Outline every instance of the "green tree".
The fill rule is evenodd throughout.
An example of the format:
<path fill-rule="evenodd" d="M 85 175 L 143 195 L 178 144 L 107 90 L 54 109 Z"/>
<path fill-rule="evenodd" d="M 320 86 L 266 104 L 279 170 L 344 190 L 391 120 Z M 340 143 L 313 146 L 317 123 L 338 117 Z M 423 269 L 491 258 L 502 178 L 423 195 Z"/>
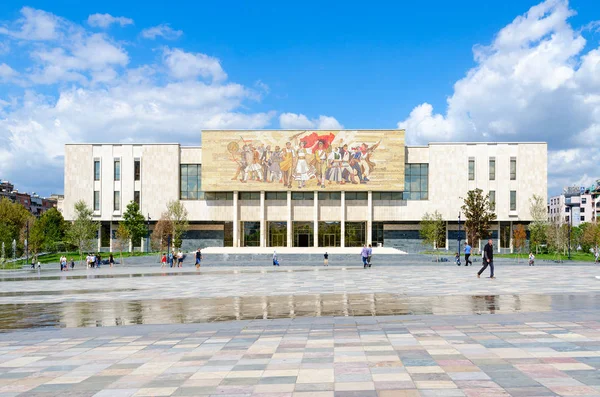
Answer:
<path fill-rule="evenodd" d="M 0 247 L 2 242 L 4 242 L 6 247 L 12 247 L 13 240 L 17 240 L 17 247 L 18 255 L 24 251 L 24 232 L 27 221 L 30 219 L 31 215 L 27 209 L 19 203 L 14 203 L 5 197 L 0 200 Z"/>
<path fill-rule="evenodd" d="M 31 255 L 36 256 L 43 250 L 45 236 L 44 223 L 41 217 L 40 218 L 36 218 L 32 216 L 29 221 L 30 228 L 28 244 Z"/>
<path fill-rule="evenodd" d="M 170 201 L 167 205 L 167 219 L 171 221 L 172 225 L 173 233 L 173 244 L 174 248 L 181 248 L 183 235 L 187 230 L 189 226 L 188 219 L 188 213 L 186 209 L 180 201 L 174 201 Z"/>
<path fill-rule="evenodd" d="M 129 250 L 130 235 L 128 230 L 123 223 L 119 223 L 119 225 L 116 231 L 116 239 L 114 242 L 114 248 L 118 250 L 120 254 L 120 264 L 124 264 L 123 253 L 124 250 Z"/>
<path fill-rule="evenodd" d="M 547 207 L 546 202 L 543 197 L 534 194 L 529 200 L 530 204 L 530 213 L 532 221 L 529 226 L 530 236 L 530 245 L 535 248 L 536 254 L 539 253 L 539 247 L 547 242 L 548 220 Z"/>
<path fill-rule="evenodd" d="M 139 243 L 147 234 L 147 229 L 145 223 L 145 219 L 139 208 L 138 204 L 132 200 L 127 206 L 125 213 L 123 215 L 123 222 L 121 222 L 127 231 L 131 239 L 135 243 Z"/>
<path fill-rule="evenodd" d="M 61 249 L 64 249 L 64 241 L 67 225 L 61 213 L 54 208 L 53 208 L 43 213 L 41 217 L 36 219 L 31 223 L 30 236 L 30 244 L 32 252 L 38 253 L 42 250 L 48 252 L 55 252 Z"/>
<path fill-rule="evenodd" d="M 595 222 L 584 224 L 586 225 L 583 231 L 582 242 L 582 247 L 586 252 L 590 252 L 590 249 L 597 249 L 600 245 L 600 223 L 593 221 Z"/>
<path fill-rule="evenodd" d="M 424 214 L 420 223 L 420 234 L 426 244 L 431 245 L 436 252 L 437 259 L 439 262 L 439 255 L 437 249 L 445 246 L 446 234 L 446 225 L 442 218 L 442 215 L 436 210 L 433 214 L 426 213 Z"/>
<path fill-rule="evenodd" d="M 489 200 L 489 195 L 483 195 L 483 191 L 479 189 L 468 191 L 468 193 L 461 208 L 465 216 L 465 229 L 468 240 L 474 247 L 478 247 L 480 240 L 488 237 L 490 233 L 489 231 L 491 223 L 496 219 L 496 215 L 492 210 L 491 204 Z"/>
<path fill-rule="evenodd" d="M 526 242 L 526 231 L 523 225 L 517 224 L 513 231 L 513 247 L 517 252 L 517 262 L 519 262 L 522 251 L 525 246 Z"/>
<path fill-rule="evenodd" d="M 80 263 L 83 259 L 83 253 L 85 250 L 89 250 L 93 248 L 93 241 L 99 228 L 99 223 L 93 220 L 93 211 L 87 206 L 83 200 L 81 200 L 75 203 L 75 219 L 68 231 L 67 236 L 68 241 L 78 249 L 80 256 Z"/>

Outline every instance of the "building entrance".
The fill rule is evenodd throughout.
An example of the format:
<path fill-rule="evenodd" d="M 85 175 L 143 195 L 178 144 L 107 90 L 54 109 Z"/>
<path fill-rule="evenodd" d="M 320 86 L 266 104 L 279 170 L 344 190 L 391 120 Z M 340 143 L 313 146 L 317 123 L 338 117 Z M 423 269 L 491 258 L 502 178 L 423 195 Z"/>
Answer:
<path fill-rule="evenodd" d="M 294 247 L 307 247 L 312 246 L 311 242 L 313 241 L 313 226 L 312 222 L 293 222 L 293 243 Z"/>
<path fill-rule="evenodd" d="M 268 222 L 268 246 L 273 247 L 287 247 L 287 222 Z"/>
<path fill-rule="evenodd" d="M 319 247 L 339 247 L 341 243 L 341 227 L 340 222 L 325 222 L 321 221 L 323 222 L 319 222 L 319 236 L 318 241 Z"/>
<path fill-rule="evenodd" d="M 260 222 L 242 222 L 242 246 L 249 247 L 256 247 L 260 246 Z"/>

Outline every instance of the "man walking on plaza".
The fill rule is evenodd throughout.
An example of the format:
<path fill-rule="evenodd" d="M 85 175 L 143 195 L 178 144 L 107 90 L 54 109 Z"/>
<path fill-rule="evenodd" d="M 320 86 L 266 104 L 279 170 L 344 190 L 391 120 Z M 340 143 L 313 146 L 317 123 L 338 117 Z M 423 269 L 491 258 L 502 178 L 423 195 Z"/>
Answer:
<path fill-rule="evenodd" d="M 472 266 L 472 261 L 470 261 L 471 249 L 472 249 L 470 245 L 466 242 L 465 243 L 465 266 L 468 266 L 470 263 Z"/>
<path fill-rule="evenodd" d="M 368 267 L 371 267 L 372 251 L 372 246 L 373 245 L 369 244 L 367 250 L 368 250 L 368 254 L 367 261 Z"/>
<path fill-rule="evenodd" d="M 201 265 L 202 256 L 200 248 L 198 248 L 195 255 L 195 263 L 197 270 Z"/>
<path fill-rule="evenodd" d="M 489 239 L 487 244 L 485 246 L 483 252 L 483 266 L 477 274 L 478 279 L 482 273 L 489 265 L 490 269 L 490 278 L 492 279 L 496 278 L 494 276 L 493 253 L 493 246 L 492 239 Z"/>
<path fill-rule="evenodd" d="M 369 251 L 366 245 L 367 244 L 365 244 L 362 249 L 361 253 L 362 263 L 363 261 L 363 266 L 365 269 L 368 265 L 368 261 Z"/>

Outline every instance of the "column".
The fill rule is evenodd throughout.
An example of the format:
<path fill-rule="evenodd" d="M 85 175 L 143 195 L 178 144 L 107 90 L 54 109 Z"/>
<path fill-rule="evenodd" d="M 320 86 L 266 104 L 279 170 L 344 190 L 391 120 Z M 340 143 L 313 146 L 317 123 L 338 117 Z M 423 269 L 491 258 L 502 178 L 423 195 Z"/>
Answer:
<path fill-rule="evenodd" d="M 265 212 L 265 192 L 261 190 L 260 195 L 260 246 L 262 247 L 266 247 L 266 233 Z"/>
<path fill-rule="evenodd" d="M 368 209 L 367 226 L 366 224 L 367 230 L 367 244 L 372 244 L 372 235 L 373 213 L 372 191 L 368 191 Z"/>
<path fill-rule="evenodd" d="M 101 243 L 102 227 L 102 222 L 99 222 L 98 225 L 98 230 L 97 247 L 97 252 L 100 252 L 101 247 Z"/>
<path fill-rule="evenodd" d="M 239 247 L 239 220 L 238 197 L 238 192 L 234 190 L 233 195 L 233 205 L 232 209 L 233 213 L 233 247 Z"/>
<path fill-rule="evenodd" d="M 318 247 L 318 226 L 319 222 L 318 217 L 318 191 L 314 191 L 314 197 L 313 224 L 313 245 L 314 247 Z"/>
<path fill-rule="evenodd" d="M 513 244 L 513 221 L 510 221 L 510 238 L 509 243 L 510 251 L 511 255 L 514 251 Z"/>
<path fill-rule="evenodd" d="M 496 244 L 497 248 L 497 252 L 500 253 L 500 249 L 501 231 L 501 225 L 499 221 L 498 223 L 498 238 Z M 487 240 L 486 239 L 485 244 L 487 244 Z"/>
<path fill-rule="evenodd" d="M 110 236 L 109 243 L 109 251 L 112 252 L 113 252 L 113 225 L 112 220 L 109 224 L 109 238 Z"/>
<path fill-rule="evenodd" d="M 345 226 L 346 216 L 345 211 L 346 213 L 345 206 L 345 191 L 341 191 L 340 212 L 341 210 L 340 217 L 340 224 L 341 228 L 340 233 L 340 247 L 345 247 Z"/>
<path fill-rule="evenodd" d="M 292 208 L 291 191 L 287 191 L 287 228 L 286 226 L 287 232 L 287 247 L 292 247 L 292 231 L 293 233 L 292 226 Z"/>
<path fill-rule="evenodd" d="M 449 222 L 447 221 L 445 222 L 446 228 L 446 251 L 450 250 L 449 249 Z"/>

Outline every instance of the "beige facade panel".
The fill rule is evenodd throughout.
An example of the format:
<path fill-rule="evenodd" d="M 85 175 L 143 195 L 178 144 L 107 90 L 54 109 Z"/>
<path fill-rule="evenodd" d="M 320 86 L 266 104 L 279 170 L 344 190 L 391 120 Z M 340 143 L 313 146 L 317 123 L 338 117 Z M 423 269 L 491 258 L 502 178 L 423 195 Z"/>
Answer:
<path fill-rule="evenodd" d="M 314 201 L 292 201 L 292 221 L 314 221 Z"/>
<path fill-rule="evenodd" d="M 404 130 L 369 130 L 315 131 L 290 130 L 252 131 L 211 130 L 202 132 L 203 145 L 202 150 L 202 187 L 204 191 L 217 191 L 306 190 L 317 189 L 325 191 L 402 191 L 404 187 L 405 139 Z M 359 175 L 367 178 L 361 181 Z M 343 179 L 350 179 L 345 184 Z"/>

